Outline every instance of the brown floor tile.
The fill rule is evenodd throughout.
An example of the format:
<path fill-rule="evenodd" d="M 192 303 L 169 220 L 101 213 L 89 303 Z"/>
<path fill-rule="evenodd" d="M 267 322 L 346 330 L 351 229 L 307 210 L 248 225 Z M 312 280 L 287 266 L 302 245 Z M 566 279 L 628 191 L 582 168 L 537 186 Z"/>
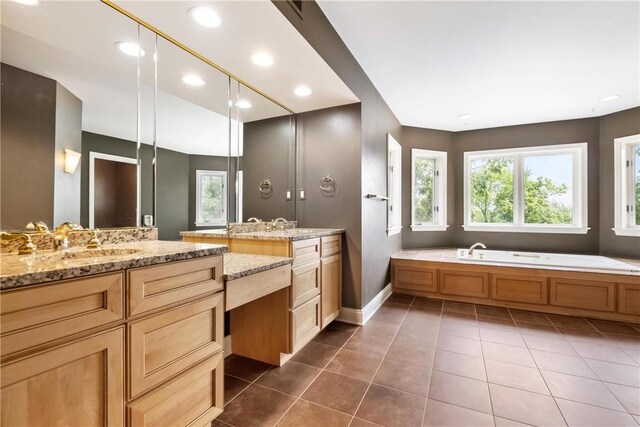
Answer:
<path fill-rule="evenodd" d="M 370 382 L 373 378 L 382 358 L 381 356 L 360 353 L 344 349 L 342 349 L 327 366 L 326 370 L 339 374 L 347 376 L 363 381 Z"/>
<path fill-rule="evenodd" d="M 436 328 L 435 330 L 425 329 L 412 323 L 409 323 L 405 321 L 402 325 L 398 331 L 398 336 L 405 337 L 416 341 L 423 345 L 431 347 L 435 347 L 437 341 L 438 331 Z"/>
<path fill-rule="evenodd" d="M 394 340 L 386 355 L 386 358 L 426 368 L 431 368 L 435 353 L 435 348 L 433 348 L 428 344 L 424 344 L 409 337 L 401 336 L 397 336 Z"/>
<path fill-rule="evenodd" d="M 569 426 L 574 426 L 585 427 L 589 426 L 598 427 L 604 427 L 609 426 L 613 427 L 634 426 L 635 422 L 633 418 L 628 414 L 622 412 L 618 412 L 606 409 L 571 401 L 561 399 L 557 399 L 557 403 Z"/>
<path fill-rule="evenodd" d="M 490 328 L 508 331 L 517 332 L 515 323 L 512 319 L 508 319 L 495 317 L 490 317 L 482 315 L 477 315 L 478 324 L 479 328 Z"/>
<path fill-rule="evenodd" d="M 583 359 L 578 356 L 565 355 L 560 353 L 555 353 L 536 350 L 531 350 L 531 352 L 539 369 L 544 370 L 568 374 L 588 378 L 597 379 L 597 377 L 590 367 L 585 363 Z"/>
<path fill-rule="evenodd" d="M 561 339 L 562 336 L 555 326 L 551 325 L 545 325 L 537 323 L 533 323 L 518 321 L 516 321 L 516 324 L 520 333 L 524 335 L 529 335 L 538 336 Z"/>
<path fill-rule="evenodd" d="M 407 313 L 404 322 L 409 322 L 421 325 L 422 327 L 430 329 L 437 329 L 440 325 L 441 317 L 440 313 L 435 311 L 425 310 L 410 308 Z"/>
<path fill-rule="evenodd" d="M 407 364 L 389 359 L 384 359 L 373 381 L 373 383 L 389 387 L 403 391 L 423 396 L 427 395 L 429 385 L 431 376 L 431 370 L 429 369 Z"/>
<path fill-rule="evenodd" d="M 486 381 L 486 376 L 484 362 L 482 358 L 475 357 L 457 353 L 447 352 L 449 351 L 438 350 L 436 353 L 433 370 L 458 375 L 483 381 Z"/>
<path fill-rule="evenodd" d="M 526 427 L 530 425 L 511 420 L 505 418 L 497 417 L 494 416 L 495 426 L 498 427 Z"/>
<path fill-rule="evenodd" d="M 225 374 L 224 379 L 224 391 L 225 405 L 242 391 L 248 387 L 251 383 Z"/>
<path fill-rule="evenodd" d="M 259 377 L 271 367 L 271 365 L 258 361 L 240 356 L 236 356 L 228 361 L 225 360 L 225 373 L 232 376 L 251 382 L 255 381 Z"/>
<path fill-rule="evenodd" d="M 557 329 L 562 333 L 562 338 L 570 342 L 581 342 L 597 344 L 604 345 L 609 345 L 609 341 L 603 334 L 598 331 L 594 329 L 590 330 L 586 330 L 566 328 L 561 327 Z"/>
<path fill-rule="evenodd" d="M 225 423 L 220 420 L 219 417 L 212 421 L 211 426 L 212 427 L 226 427 L 231 425 L 226 423 Z"/>
<path fill-rule="evenodd" d="M 310 342 L 303 348 L 290 360 L 321 368 L 324 368 L 339 350 L 339 348 L 315 342 Z"/>
<path fill-rule="evenodd" d="M 640 415 L 640 388 L 631 387 L 622 385 L 616 384 L 605 383 L 605 385 L 612 393 L 630 414 Z"/>
<path fill-rule="evenodd" d="M 576 329 L 583 329 L 590 330 L 594 329 L 592 325 L 587 322 L 584 318 L 552 314 L 547 314 L 547 316 L 555 326 Z"/>
<path fill-rule="evenodd" d="M 349 414 L 354 414 L 368 387 L 367 383 L 347 377 L 329 372 L 324 371 L 311 385 L 303 394 L 301 398 L 335 410 Z"/>
<path fill-rule="evenodd" d="M 313 342 L 324 344 L 336 347 L 342 347 L 350 338 L 353 334 L 353 332 L 348 331 L 337 328 L 330 329 L 328 328 L 324 330 L 313 339 Z"/>
<path fill-rule="evenodd" d="M 485 382 L 446 373 L 434 371 L 432 375 L 431 384 L 429 390 L 429 398 L 451 404 L 486 413 L 491 414 L 491 405 L 487 383 Z"/>
<path fill-rule="evenodd" d="M 531 349 L 546 351 L 571 355 L 577 355 L 577 354 L 573 347 L 566 341 L 562 339 L 528 335 L 522 335 L 528 348 Z"/>
<path fill-rule="evenodd" d="M 587 321 L 599 331 L 605 333 L 611 333 L 628 335 L 635 336 L 640 336 L 640 331 L 639 331 L 626 323 L 612 321 L 593 319 L 587 319 Z"/>
<path fill-rule="evenodd" d="M 566 425 L 552 397 L 493 384 L 489 384 L 494 415 L 504 418 L 521 422 L 527 424 L 541 426 L 557 426 Z"/>
<path fill-rule="evenodd" d="M 397 294 L 393 293 L 386 301 L 386 302 L 409 305 L 413 302 L 414 297 L 412 296 Z"/>
<path fill-rule="evenodd" d="M 640 365 L 640 349 L 638 350 L 623 349 L 624 353 L 638 364 Z"/>
<path fill-rule="evenodd" d="M 491 342 L 502 344 L 522 347 L 526 347 L 525 343 L 520 333 L 516 330 L 510 331 L 506 331 L 494 329 L 480 328 L 480 336 L 482 341 L 486 341 Z"/>
<path fill-rule="evenodd" d="M 420 297 L 415 297 L 414 302 L 413 300 L 412 306 L 419 307 L 426 307 L 436 309 L 442 309 L 443 305 L 443 301 L 442 300 L 438 300 Z"/>
<path fill-rule="evenodd" d="M 325 328 L 328 329 L 337 329 L 349 332 L 355 332 L 361 327 L 358 325 L 356 325 L 335 320 L 334 320 Z"/>
<path fill-rule="evenodd" d="M 386 353 L 393 340 L 391 337 L 382 337 L 374 335 L 367 335 L 358 332 L 353 335 L 343 348 L 345 349 L 362 353 L 382 356 Z"/>
<path fill-rule="evenodd" d="M 298 397 L 316 377 L 321 371 L 321 369 L 292 361 L 291 361 L 280 367 L 274 367 L 258 379 L 255 383 L 266 387 L 274 389 L 284 393 Z"/>
<path fill-rule="evenodd" d="M 274 425 L 287 410 L 292 406 L 295 401 L 294 397 L 263 387 L 254 384 L 239 395 L 225 407 L 224 412 L 219 416 L 220 420 L 229 424 L 236 426 L 245 426 Z"/>
<path fill-rule="evenodd" d="M 486 365 L 487 376 L 489 383 L 497 384 L 542 394 L 550 394 L 538 369 L 509 364 L 495 361 L 487 360 Z"/>
<path fill-rule="evenodd" d="M 640 351 L 640 337 L 636 336 L 625 335 L 608 333 L 604 333 L 604 336 L 607 338 L 606 343 L 602 344 L 620 348 L 625 349 L 629 349 L 637 351 Z"/>
<path fill-rule="evenodd" d="M 529 367 L 535 368 L 536 366 L 533 359 L 530 354 L 529 349 L 525 348 L 484 341 L 482 344 L 483 355 L 486 360 L 491 360 L 509 363 Z"/>
<path fill-rule="evenodd" d="M 357 417 L 379 424 L 387 426 L 420 426 L 424 412 L 425 398 L 378 385 L 372 384 L 365 396 L 356 414 Z"/>
<path fill-rule="evenodd" d="M 457 312 L 471 315 L 475 316 L 475 308 L 474 304 L 458 302 L 448 301 L 444 301 L 443 308 L 443 312 Z"/>
<path fill-rule="evenodd" d="M 467 313 L 455 311 L 444 311 L 440 314 L 443 321 L 450 321 L 471 322 L 477 322 L 477 316 L 473 313 Z"/>
<path fill-rule="evenodd" d="M 509 309 L 511 315 L 516 322 L 516 323 L 521 322 L 531 323 L 538 324 L 546 326 L 552 326 L 551 322 L 544 313 L 534 312 L 530 311 L 513 309 Z"/>
<path fill-rule="evenodd" d="M 480 338 L 479 330 L 476 322 L 471 323 L 467 323 L 447 322 L 443 321 L 440 328 L 440 334 L 446 334 L 465 338 L 469 338 L 479 340 Z"/>
<path fill-rule="evenodd" d="M 424 422 L 423 426 L 434 427 L 448 426 L 453 427 L 475 427 L 494 426 L 494 421 L 491 415 L 438 401 L 429 399 L 427 405 Z"/>
<path fill-rule="evenodd" d="M 586 358 L 611 362 L 614 363 L 626 364 L 636 366 L 636 362 L 631 358 L 621 349 L 614 347 L 588 343 L 579 342 L 575 342 L 571 344 L 581 357 Z"/>
<path fill-rule="evenodd" d="M 401 325 L 395 325 L 371 320 L 364 324 L 358 332 L 365 335 L 375 335 L 383 337 L 394 337 L 398 330 Z"/>
<path fill-rule="evenodd" d="M 437 344 L 437 349 L 478 357 L 482 357 L 481 343 L 477 340 L 440 333 Z"/>
<path fill-rule="evenodd" d="M 589 359 L 585 359 L 585 361 L 601 380 L 607 382 L 625 385 L 633 387 L 640 388 L 640 366 L 625 365 L 608 362 Z"/>
<path fill-rule="evenodd" d="M 354 418 L 349 426 L 350 427 L 378 427 L 379 425 L 366 420 L 365 420 L 358 418 Z"/>
<path fill-rule="evenodd" d="M 624 411 L 624 409 L 613 395 L 601 381 L 552 372 L 546 371 L 541 372 L 553 396 L 557 398 L 566 399 L 610 409 Z"/>
<path fill-rule="evenodd" d="M 476 305 L 475 310 L 476 308 L 476 313 L 478 317 L 482 316 L 487 317 L 499 318 L 504 319 L 511 321 L 512 319 L 508 309 L 500 307 L 487 306 L 483 305 Z"/>
<path fill-rule="evenodd" d="M 370 320 L 393 324 L 398 326 L 404 319 L 405 314 L 408 310 L 409 306 L 400 304 L 386 303 L 380 307 Z"/>
<path fill-rule="evenodd" d="M 285 415 L 277 425 L 279 427 L 298 427 L 302 426 L 309 427 L 347 427 L 351 421 L 351 416 L 304 400 L 298 400 L 293 406 Z"/>

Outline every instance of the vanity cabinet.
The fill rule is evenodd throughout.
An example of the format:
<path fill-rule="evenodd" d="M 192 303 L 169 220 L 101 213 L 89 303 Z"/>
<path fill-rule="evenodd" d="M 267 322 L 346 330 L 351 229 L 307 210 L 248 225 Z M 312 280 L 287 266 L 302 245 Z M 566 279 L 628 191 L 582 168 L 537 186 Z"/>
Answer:
<path fill-rule="evenodd" d="M 323 329 L 332 321 L 338 317 L 342 304 L 342 260 L 341 235 L 335 236 L 322 237 L 321 242 L 322 251 L 321 266 L 321 310 L 322 318 L 321 327 Z"/>
<path fill-rule="evenodd" d="M 215 255 L 16 289 L 0 292 L 0 312 L 2 316 L 1 413 L 2 426 L 32 425 L 63 426 L 80 425 L 107 426 L 206 425 L 223 411 L 223 340 L 224 304 L 222 255 Z"/>

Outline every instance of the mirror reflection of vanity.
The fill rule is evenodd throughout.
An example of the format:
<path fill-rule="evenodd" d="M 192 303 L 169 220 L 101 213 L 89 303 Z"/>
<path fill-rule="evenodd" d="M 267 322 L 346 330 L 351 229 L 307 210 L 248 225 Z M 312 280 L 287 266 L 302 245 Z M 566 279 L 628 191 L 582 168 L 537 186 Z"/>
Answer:
<path fill-rule="evenodd" d="M 294 117 L 288 111 L 212 65 L 97 0 L 88 2 L 44 2 L 34 9 L 7 2 L 2 3 L 2 129 L 1 142 L 2 174 L 0 230 L 21 230 L 30 221 L 43 221 L 51 227 L 67 221 L 91 228 L 157 226 L 160 240 L 177 240 L 180 231 L 221 227 L 253 217 L 270 220 L 280 217 L 295 220 L 296 172 Z"/>

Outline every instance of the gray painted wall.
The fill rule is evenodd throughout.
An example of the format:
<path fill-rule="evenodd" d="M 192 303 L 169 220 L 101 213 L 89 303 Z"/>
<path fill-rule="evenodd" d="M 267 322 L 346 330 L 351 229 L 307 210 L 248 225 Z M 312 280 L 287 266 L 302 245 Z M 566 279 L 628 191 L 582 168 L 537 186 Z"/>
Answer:
<path fill-rule="evenodd" d="M 41 220 L 49 224 L 53 224 L 55 145 L 56 95 L 56 81 L 8 65 L 3 63 L 0 70 L 1 78 L 1 98 L 0 171 L 0 202 L 1 208 L 0 229 L 23 229 L 28 221 Z"/>
<path fill-rule="evenodd" d="M 599 135 L 600 143 L 600 250 L 601 254 L 640 258 L 640 237 L 616 236 L 612 229 L 614 225 L 614 145 L 613 140 L 616 138 L 640 133 L 640 107 L 604 116 L 600 120 L 600 131 Z"/>

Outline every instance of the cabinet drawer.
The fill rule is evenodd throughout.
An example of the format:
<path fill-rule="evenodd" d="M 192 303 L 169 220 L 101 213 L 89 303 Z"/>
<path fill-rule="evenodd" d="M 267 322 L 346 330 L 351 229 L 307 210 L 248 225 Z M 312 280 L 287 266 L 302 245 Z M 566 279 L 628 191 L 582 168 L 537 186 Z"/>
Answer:
<path fill-rule="evenodd" d="M 178 426 L 208 426 L 223 410 L 224 401 L 223 390 L 223 353 L 218 353 L 156 390 L 128 406 L 127 410 L 128 426 L 133 427 Z"/>
<path fill-rule="evenodd" d="M 497 274 L 491 274 L 491 298 L 495 300 L 513 302 L 540 304 L 547 304 L 548 300 L 548 279 L 545 277 L 533 277 L 513 275 Z"/>
<path fill-rule="evenodd" d="M 309 239 L 292 242 L 291 245 L 292 250 L 291 251 L 292 257 L 294 258 L 293 263 L 294 267 L 308 262 L 316 260 L 320 258 L 320 238 L 313 238 Z"/>
<path fill-rule="evenodd" d="M 425 265 L 412 264 L 394 263 L 392 273 L 392 285 L 394 292 L 420 296 L 425 296 L 437 292 L 438 288 L 437 283 L 437 269 L 423 266 Z"/>
<path fill-rule="evenodd" d="M 594 281 L 569 279 L 550 278 L 550 304 L 556 306 L 611 312 L 615 310 L 615 301 L 614 297 L 615 289 L 615 284 L 613 283 Z"/>
<path fill-rule="evenodd" d="M 133 316 L 174 303 L 223 289 L 224 285 L 223 276 L 223 256 L 209 256 L 190 260 L 128 270 L 128 316 Z"/>
<path fill-rule="evenodd" d="M 123 357 L 124 335 L 123 326 L 119 328 L 78 340 L 62 346 L 6 364 L 2 368 L 2 382 L 0 418 L 3 426 L 124 426 L 124 374 Z"/>
<path fill-rule="evenodd" d="M 292 269 L 291 294 L 290 303 L 291 301 L 291 308 L 296 307 L 312 298 L 313 297 L 320 294 L 321 277 L 320 268 L 320 260 L 318 259 L 306 264 L 298 266 Z"/>
<path fill-rule="evenodd" d="M 0 321 L 2 336 L 1 352 L 3 356 L 116 321 L 123 319 L 123 272 L 108 274 L 58 282 L 54 284 L 19 290 L 3 292 L 0 296 Z"/>
<path fill-rule="evenodd" d="M 221 350 L 223 345 L 224 293 L 220 293 L 173 309 L 129 324 L 129 339 L 128 355 L 131 366 L 130 371 L 129 397 L 132 398 L 173 376 L 203 359 L 212 355 Z"/>
<path fill-rule="evenodd" d="M 618 284 L 618 312 L 625 314 L 640 315 L 640 285 L 628 284 Z"/>
<path fill-rule="evenodd" d="M 337 254 L 341 252 L 341 247 L 342 235 L 335 235 L 331 236 L 321 237 L 321 256 L 322 258 Z"/>
<path fill-rule="evenodd" d="M 321 328 L 320 296 L 318 296 L 297 308 L 291 311 L 291 334 L 292 352 L 296 352 L 315 337 L 319 332 Z"/>
<path fill-rule="evenodd" d="M 441 294 L 479 298 L 489 298 L 489 277 L 488 273 L 470 272 L 455 270 L 439 270 L 439 285 Z"/>

